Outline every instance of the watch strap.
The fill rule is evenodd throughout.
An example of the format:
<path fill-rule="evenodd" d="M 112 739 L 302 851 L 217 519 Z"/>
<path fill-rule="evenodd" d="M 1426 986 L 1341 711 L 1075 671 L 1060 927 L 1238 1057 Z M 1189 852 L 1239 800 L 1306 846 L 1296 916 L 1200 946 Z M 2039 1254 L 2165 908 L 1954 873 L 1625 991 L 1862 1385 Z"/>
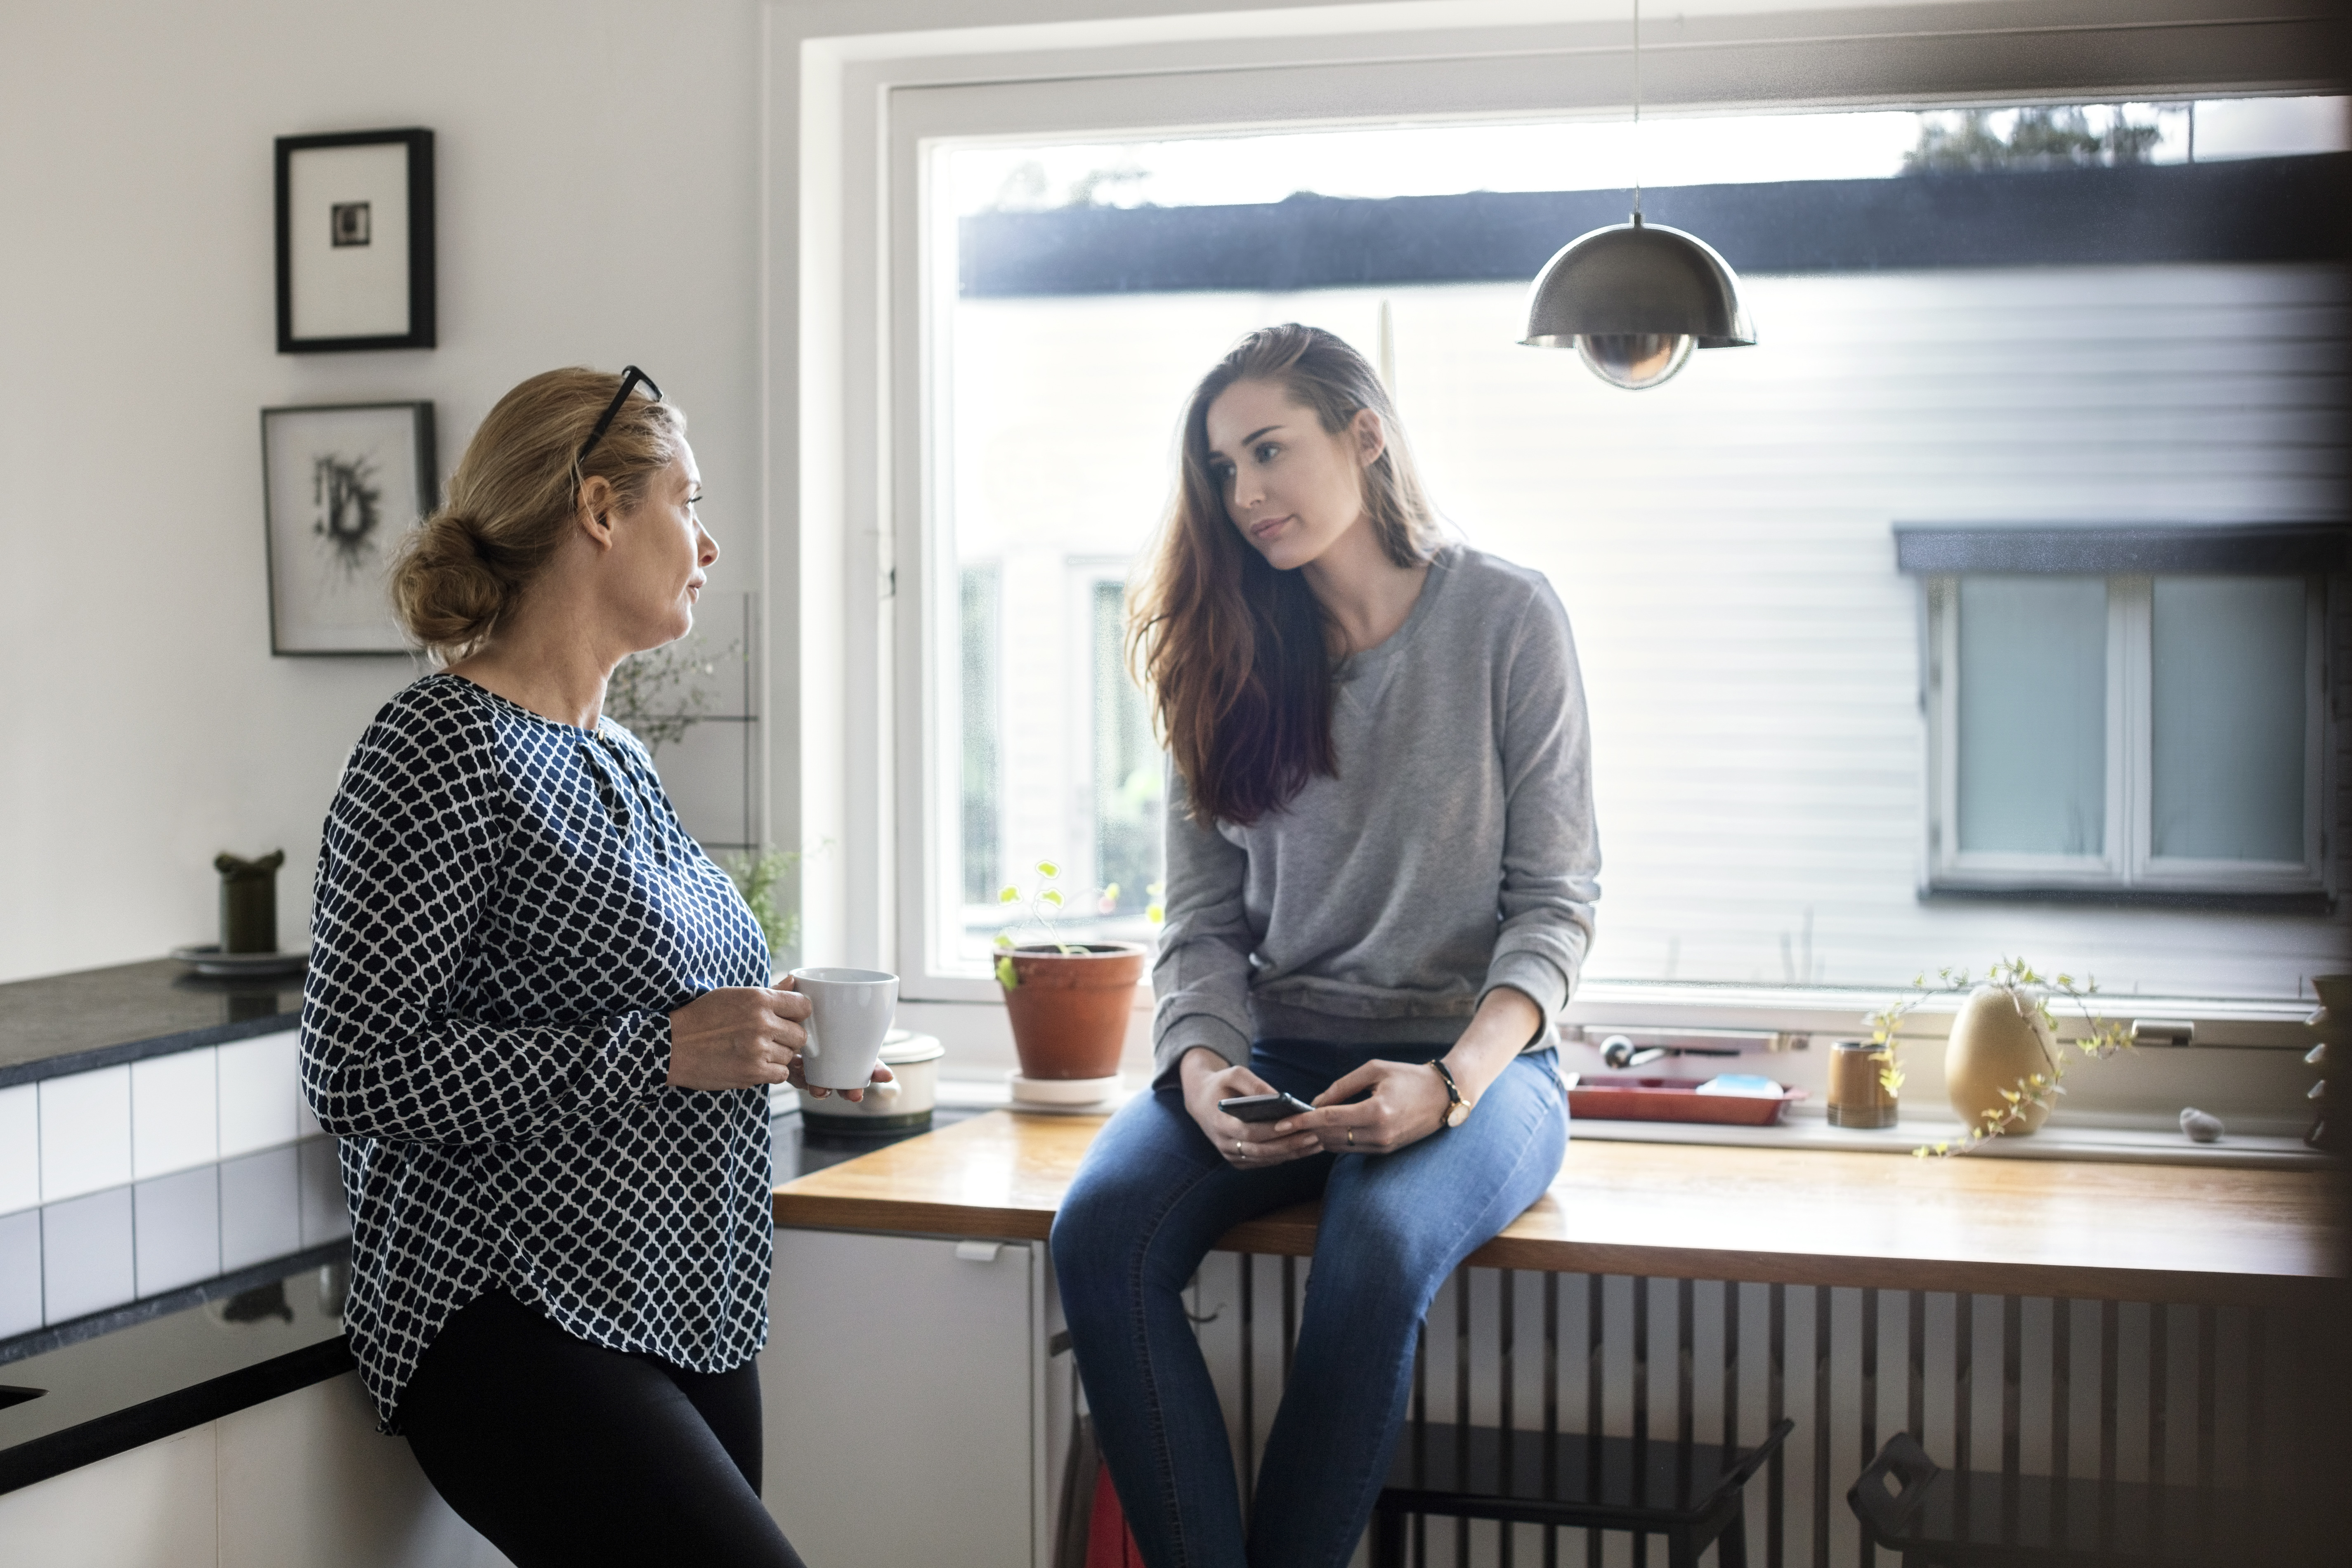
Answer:
<path fill-rule="evenodd" d="M 1442 1058 L 1433 1058 L 1430 1063 L 1441 1078 L 1449 1098 L 1449 1107 L 1444 1118 L 1444 1125 L 1449 1128 L 1457 1127 L 1465 1121 L 1472 1107 L 1463 1095 L 1454 1076 Z"/>

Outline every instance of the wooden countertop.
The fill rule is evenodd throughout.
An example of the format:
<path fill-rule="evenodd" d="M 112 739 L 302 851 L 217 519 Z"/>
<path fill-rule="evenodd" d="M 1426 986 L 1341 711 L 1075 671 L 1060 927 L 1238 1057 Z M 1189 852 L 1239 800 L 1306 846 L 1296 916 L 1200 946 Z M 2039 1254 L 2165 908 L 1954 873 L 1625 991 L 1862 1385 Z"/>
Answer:
<path fill-rule="evenodd" d="M 2326 1178 L 2315 1173 L 2078 1163 L 1897 1160 L 1881 1154 L 1603 1142 L 1575 1140 L 1548 1195 L 1470 1258 L 1477 1266 L 1539 1270 L 2186 1303 L 2249 1304 L 2301 1300 L 2342 1268 L 2329 1226 Z M 779 1226 L 1041 1240 L 1101 1118 L 1030 1116 L 997 1111 L 871 1152 L 776 1188 L 772 1207 Z M 1220 1245 L 1230 1251 L 1310 1255 L 1318 1206 L 1306 1204 L 1236 1227 Z"/>

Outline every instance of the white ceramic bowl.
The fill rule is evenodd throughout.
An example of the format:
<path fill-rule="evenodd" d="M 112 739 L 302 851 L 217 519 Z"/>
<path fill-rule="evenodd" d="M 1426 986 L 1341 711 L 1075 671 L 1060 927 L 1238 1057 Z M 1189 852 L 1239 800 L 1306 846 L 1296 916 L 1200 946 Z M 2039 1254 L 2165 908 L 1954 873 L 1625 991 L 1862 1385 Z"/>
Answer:
<path fill-rule="evenodd" d="M 898 1089 L 892 1094 L 886 1085 L 868 1089 L 861 1102 L 850 1102 L 835 1094 L 819 1100 L 803 1089 L 795 1090 L 803 1115 L 834 1122 L 877 1121 L 909 1117 L 931 1111 L 936 1106 L 938 1063 L 946 1052 L 937 1037 L 894 1028 L 885 1038 L 878 1060 L 892 1070 Z"/>

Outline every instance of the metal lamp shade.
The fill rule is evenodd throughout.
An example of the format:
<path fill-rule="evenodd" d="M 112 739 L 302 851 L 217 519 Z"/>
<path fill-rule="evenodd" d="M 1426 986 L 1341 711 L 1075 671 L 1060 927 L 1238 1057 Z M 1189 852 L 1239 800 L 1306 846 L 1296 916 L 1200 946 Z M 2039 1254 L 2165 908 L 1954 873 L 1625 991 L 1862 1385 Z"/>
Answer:
<path fill-rule="evenodd" d="M 1595 373 L 1614 384 L 1636 389 L 1661 384 L 1681 367 L 1692 349 L 1752 345 L 1756 338 L 1739 300 L 1737 276 L 1722 257 L 1702 240 L 1676 229 L 1645 224 L 1637 216 L 1632 223 L 1593 230 L 1570 242 L 1550 258 L 1531 287 L 1525 343 L 1530 346 L 1574 347 Z"/>

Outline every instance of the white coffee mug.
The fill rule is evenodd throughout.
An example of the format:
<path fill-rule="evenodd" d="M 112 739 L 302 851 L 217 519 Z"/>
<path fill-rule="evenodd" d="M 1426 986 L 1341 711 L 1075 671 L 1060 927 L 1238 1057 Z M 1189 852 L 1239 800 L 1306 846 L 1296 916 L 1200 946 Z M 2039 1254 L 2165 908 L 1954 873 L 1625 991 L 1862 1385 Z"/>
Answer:
<path fill-rule="evenodd" d="M 792 971 L 794 988 L 810 998 L 812 1009 L 803 1057 L 805 1079 L 810 1085 L 836 1090 L 864 1089 L 868 1085 L 884 1041 L 894 1019 L 898 978 L 890 973 L 861 969 L 821 967 Z"/>

